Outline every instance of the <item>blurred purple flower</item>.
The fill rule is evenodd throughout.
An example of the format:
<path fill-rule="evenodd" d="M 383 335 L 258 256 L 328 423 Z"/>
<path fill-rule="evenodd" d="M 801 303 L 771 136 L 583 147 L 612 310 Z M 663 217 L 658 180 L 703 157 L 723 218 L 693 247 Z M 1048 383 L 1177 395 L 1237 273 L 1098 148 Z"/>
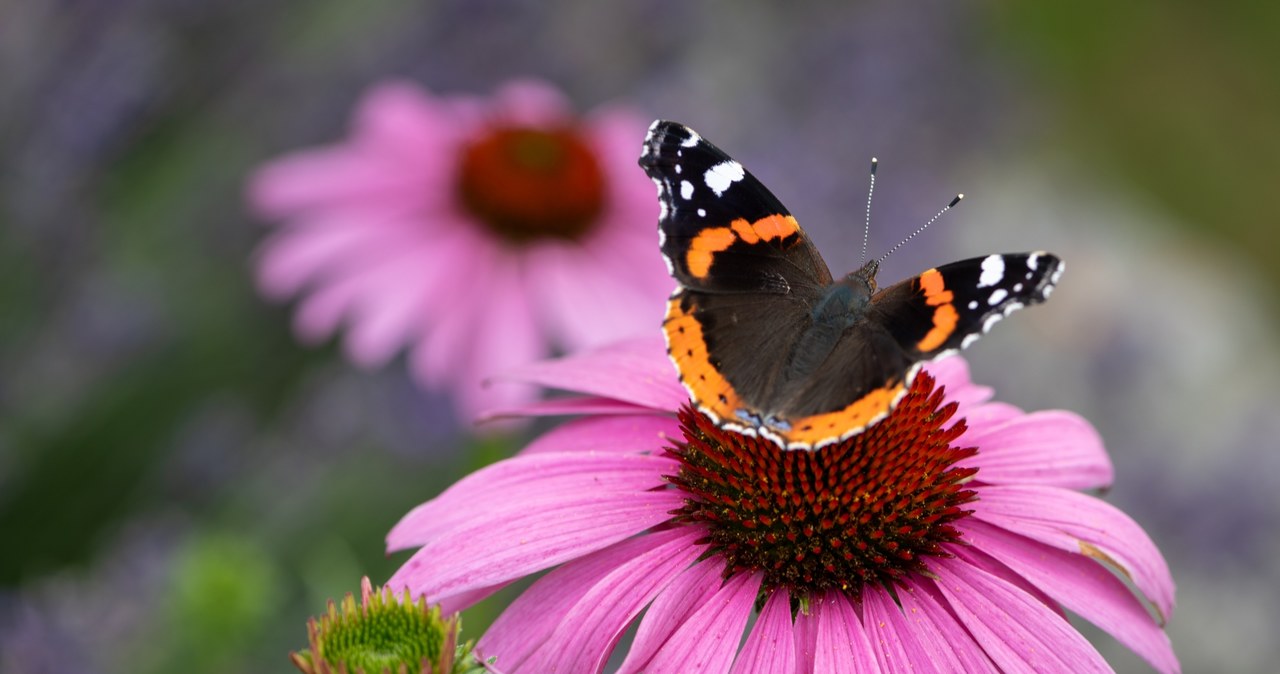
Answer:
<path fill-rule="evenodd" d="M 628 110 L 610 106 L 576 118 L 562 95 L 543 82 L 510 82 L 489 98 L 434 95 L 401 80 L 374 86 L 357 106 L 350 136 L 336 145 L 294 153 L 267 163 L 250 178 L 248 192 L 252 208 L 277 227 L 259 249 L 256 265 L 261 292 L 273 298 L 301 297 L 294 326 L 303 340 L 321 340 L 345 327 L 345 351 L 358 365 L 379 366 L 405 348 L 413 374 L 424 386 L 452 390 L 459 414 L 467 420 L 481 409 L 528 399 L 533 388 L 523 386 L 485 387 L 485 378 L 544 356 L 554 350 L 571 351 L 656 327 L 671 283 L 657 254 L 656 207 L 650 183 L 635 166 L 635 147 L 646 123 Z"/>
<path fill-rule="evenodd" d="M 620 671 L 753 673 L 1112 671 L 1102 657 L 1065 618 L 1064 607 L 1095 624 L 1165 673 L 1180 671 L 1168 638 L 1140 596 L 1162 617 L 1172 612 L 1174 586 L 1164 559 L 1143 530 L 1121 511 L 1077 490 L 1109 486 L 1113 476 L 1111 463 L 1093 426 L 1075 414 L 1059 411 L 1026 412 L 990 399 L 991 389 L 973 384 L 959 356 L 932 363 L 891 415 L 859 436 L 815 452 L 783 451 L 771 442 L 718 429 L 691 408 L 658 343 L 635 342 L 521 370 L 528 382 L 583 393 L 584 398 L 547 401 L 523 409 L 530 414 L 589 414 L 544 435 L 517 456 L 480 470 L 405 516 L 388 535 L 389 549 L 421 548 L 388 582 L 453 612 L 514 581 L 550 569 L 510 606 L 481 638 L 476 650 L 509 673 L 554 671 L 599 672 L 627 627 L 644 613 Z M 739 649 L 754 606 L 760 615 Z M 1125 574 L 1139 594 L 1135 594 L 1108 567 Z"/>

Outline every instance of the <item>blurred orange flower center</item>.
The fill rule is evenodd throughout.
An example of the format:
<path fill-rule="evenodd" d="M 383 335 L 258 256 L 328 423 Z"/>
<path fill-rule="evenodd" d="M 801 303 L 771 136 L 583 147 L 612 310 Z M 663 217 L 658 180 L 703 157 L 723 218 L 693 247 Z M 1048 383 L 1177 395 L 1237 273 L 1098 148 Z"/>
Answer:
<path fill-rule="evenodd" d="M 605 195 L 605 178 L 594 152 L 575 130 L 569 128 L 545 129 L 508 127 L 496 129 L 465 147 L 462 153 L 458 187 L 462 205 L 502 237 L 514 243 L 526 243 L 537 239 L 554 238 L 570 240 L 580 239 L 592 229 L 604 207 Z"/>

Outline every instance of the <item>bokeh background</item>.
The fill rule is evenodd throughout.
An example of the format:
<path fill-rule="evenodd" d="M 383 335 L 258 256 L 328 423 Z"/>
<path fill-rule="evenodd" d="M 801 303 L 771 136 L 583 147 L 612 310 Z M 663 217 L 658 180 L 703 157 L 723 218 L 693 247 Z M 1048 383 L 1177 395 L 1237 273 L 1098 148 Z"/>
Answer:
<path fill-rule="evenodd" d="M 521 1 L 155 0 L 6 2 L 0 13 L 0 672 L 290 672 L 285 653 L 305 645 L 304 620 L 369 576 L 380 582 L 404 557 L 384 557 L 382 537 L 399 516 L 461 475 L 512 451 L 516 441 L 478 441 L 454 423 L 441 396 L 418 388 L 400 361 L 370 372 L 347 363 L 336 345 L 302 346 L 290 335 L 290 306 L 265 301 L 254 292 L 249 259 L 265 231 L 243 206 L 246 172 L 281 152 L 340 139 L 360 92 L 388 76 L 410 77 L 433 91 L 485 93 L 514 76 L 540 76 L 562 87 L 583 110 L 608 101 L 687 123 L 735 155 L 790 206 L 838 272 L 857 262 L 868 158 L 881 158 L 871 251 L 884 251 L 962 190 L 965 204 L 887 261 L 881 279 L 894 280 L 941 262 L 996 251 L 1048 248 L 1067 259 L 1067 274 L 1048 306 L 1019 314 L 970 350 L 975 377 L 1020 407 L 1076 409 L 1098 425 L 1118 468 L 1110 498 L 1145 526 L 1170 560 L 1180 596 L 1169 630 L 1186 671 L 1274 672 L 1280 657 L 1280 413 L 1277 313 L 1280 284 L 1280 4 L 1257 2 L 815 2 L 805 3 Z M 1119 672 L 1149 670 L 1108 638 L 1090 633 Z M 477 636 L 499 607 L 488 601 L 464 617 L 465 635 Z"/>

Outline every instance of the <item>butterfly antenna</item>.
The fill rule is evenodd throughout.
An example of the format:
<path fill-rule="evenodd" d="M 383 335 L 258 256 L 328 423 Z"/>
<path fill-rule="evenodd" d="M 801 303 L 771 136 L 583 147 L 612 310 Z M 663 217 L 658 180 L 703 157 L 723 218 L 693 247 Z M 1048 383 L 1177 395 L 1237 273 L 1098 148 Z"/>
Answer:
<path fill-rule="evenodd" d="M 868 192 L 866 207 L 866 220 L 864 230 L 864 239 L 861 252 L 859 265 L 860 267 L 865 260 L 868 244 L 870 224 L 872 196 L 874 191 L 876 170 L 878 165 L 878 159 L 873 157 L 871 161 L 870 174 L 870 184 Z"/>
<path fill-rule="evenodd" d="M 923 225 L 893 247 L 877 261 L 882 262 L 900 247 L 925 230 L 945 213 L 955 206 L 964 198 L 964 194 L 957 194 L 946 207 L 943 208 Z"/>

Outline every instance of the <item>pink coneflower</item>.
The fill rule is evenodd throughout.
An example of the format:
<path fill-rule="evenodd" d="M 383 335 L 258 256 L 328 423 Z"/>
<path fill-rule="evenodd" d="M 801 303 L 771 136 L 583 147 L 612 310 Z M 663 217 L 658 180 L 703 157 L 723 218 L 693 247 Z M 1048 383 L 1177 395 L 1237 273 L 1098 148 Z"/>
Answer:
<path fill-rule="evenodd" d="M 585 395 L 535 404 L 526 413 L 585 415 L 545 434 L 517 456 L 478 471 L 408 514 L 388 535 L 390 550 L 421 546 L 388 583 L 457 611 L 515 580 L 551 569 L 513 602 L 479 641 L 477 651 L 508 673 L 599 672 L 630 623 L 641 617 L 620 672 L 722 672 L 745 673 L 1111 671 L 1100 655 L 1065 619 L 1064 608 L 1099 626 L 1164 673 L 1180 669 L 1161 624 L 1173 609 L 1173 584 L 1165 561 L 1143 530 L 1124 513 L 1078 490 L 1106 487 L 1113 471 L 1096 431 L 1082 418 L 1062 410 L 1026 413 L 1006 403 L 990 402 L 991 389 L 971 384 L 965 362 L 957 356 L 930 364 L 889 417 L 856 437 L 814 452 L 782 450 L 771 442 L 718 429 L 691 409 L 659 342 L 634 342 L 521 369 L 524 380 Z"/>
<path fill-rule="evenodd" d="M 374 367 L 407 348 L 413 373 L 425 384 L 454 391 L 462 415 L 521 399 L 529 388 L 485 388 L 480 383 L 491 374 L 546 356 L 553 347 L 571 351 L 650 328 L 658 322 L 672 283 L 652 251 L 657 244 L 652 185 L 634 170 L 634 139 L 644 133 L 645 121 L 618 107 L 598 110 L 582 118 L 574 116 L 563 96 L 545 84 L 523 81 L 505 85 L 491 98 L 435 96 L 408 82 L 390 82 L 373 87 L 358 105 L 349 138 L 337 144 L 284 156 L 261 167 L 249 181 L 249 200 L 258 213 L 278 226 L 260 249 L 256 268 L 263 293 L 276 298 L 302 296 L 296 315 L 296 331 L 306 340 L 323 339 L 345 325 L 345 351 L 358 363 Z"/>

